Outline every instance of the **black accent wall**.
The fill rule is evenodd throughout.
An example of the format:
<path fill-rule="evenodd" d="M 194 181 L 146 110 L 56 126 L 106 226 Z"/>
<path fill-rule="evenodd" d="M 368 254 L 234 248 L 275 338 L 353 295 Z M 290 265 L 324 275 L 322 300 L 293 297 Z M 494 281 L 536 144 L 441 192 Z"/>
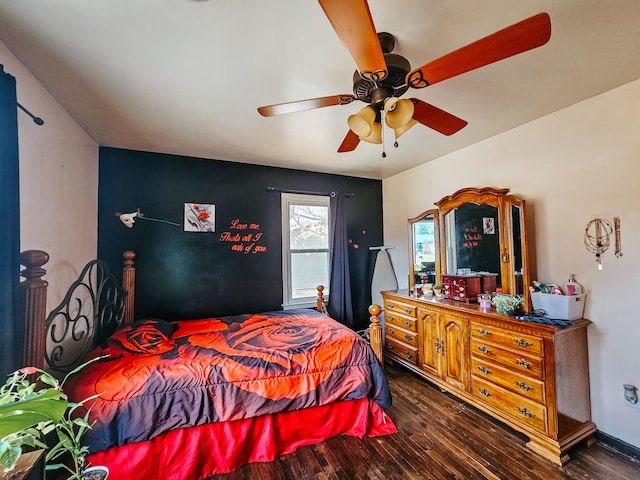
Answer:
<path fill-rule="evenodd" d="M 222 161 L 101 147 L 99 170 L 98 233 L 98 256 L 110 264 L 116 275 L 121 276 L 122 254 L 126 249 L 137 252 L 136 318 L 155 317 L 169 320 L 198 318 L 281 309 L 282 299 L 281 205 L 280 194 L 267 191 L 267 186 L 290 190 L 354 194 L 345 201 L 354 310 L 358 328 L 365 328 L 369 322 L 368 307 L 371 301 L 370 287 L 376 253 L 367 247 L 383 243 L 382 181 Z M 184 203 L 215 204 L 215 232 L 184 232 L 183 227 Z M 152 221 L 138 220 L 130 230 L 116 217 L 116 212 L 135 212 L 138 208 L 148 217 L 178 222 L 180 227 Z M 240 235 L 240 240 L 233 242 L 223 240 L 225 232 Z M 257 241 L 243 241 L 248 234 L 262 233 Z M 244 231 L 232 227 L 235 220 L 248 226 Z"/>

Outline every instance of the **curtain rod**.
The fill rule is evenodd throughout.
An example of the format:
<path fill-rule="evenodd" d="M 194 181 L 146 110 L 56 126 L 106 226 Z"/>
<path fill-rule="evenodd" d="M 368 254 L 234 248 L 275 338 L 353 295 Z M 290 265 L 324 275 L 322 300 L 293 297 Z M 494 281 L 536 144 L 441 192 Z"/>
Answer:
<path fill-rule="evenodd" d="M 271 192 L 287 193 L 298 194 L 315 195 L 324 196 L 334 196 L 338 194 L 338 192 L 325 192 L 309 191 L 286 189 L 275 187 L 267 186 L 266 191 Z M 356 195 L 353 193 L 348 193 L 343 195 L 346 198 L 354 197 Z"/>
<path fill-rule="evenodd" d="M 32 118 L 33 121 L 38 125 L 42 125 L 44 124 L 44 120 L 39 117 L 37 117 L 34 115 L 22 105 L 18 102 L 16 102 L 18 107 L 19 108 Z"/>

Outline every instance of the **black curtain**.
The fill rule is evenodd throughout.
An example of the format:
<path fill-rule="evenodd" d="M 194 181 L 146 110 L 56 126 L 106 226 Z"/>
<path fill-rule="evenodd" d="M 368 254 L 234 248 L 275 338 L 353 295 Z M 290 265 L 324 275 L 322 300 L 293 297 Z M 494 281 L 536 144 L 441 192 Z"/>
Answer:
<path fill-rule="evenodd" d="M 18 140 L 17 109 L 16 81 L 14 77 L 4 72 L 4 66 L 0 64 L 0 237 L 0 380 L 2 384 L 7 374 L 21 367 L 22 345 L 22 330 L 19 322 L 20 300 L 20 265 L 19 261 L 20 245 L 19 182 Z"/>
<path fill-rule="evenodd" d="M 332 226 L 331 259 L 331 271 L 329 300 L 327 308 L 328 312 L 331 317 L 352 328 L 355 328 L 351 290 L 348 239 L 344 209 L 344 198 L 339 194 L 332 192 L 330 199 L 330 214 Z"/>

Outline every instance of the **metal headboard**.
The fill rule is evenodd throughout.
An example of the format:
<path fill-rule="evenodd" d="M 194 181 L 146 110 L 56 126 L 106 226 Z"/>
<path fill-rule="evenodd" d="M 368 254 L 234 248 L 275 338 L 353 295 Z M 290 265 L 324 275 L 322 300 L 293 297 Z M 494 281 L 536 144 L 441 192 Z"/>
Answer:
<path fill-rule="evenodd" d="M 52 310 L 46 320 L 46 339 L 45 358 L 49 369 L 55 372 L 66 373 L 79 365 L 90 351 L 106 339 L 123 323 L 126 293 L 104 262 L 100 260 L 92 260 L 83 269 L 78 279 L 71 285 L 59 306 Z"/>

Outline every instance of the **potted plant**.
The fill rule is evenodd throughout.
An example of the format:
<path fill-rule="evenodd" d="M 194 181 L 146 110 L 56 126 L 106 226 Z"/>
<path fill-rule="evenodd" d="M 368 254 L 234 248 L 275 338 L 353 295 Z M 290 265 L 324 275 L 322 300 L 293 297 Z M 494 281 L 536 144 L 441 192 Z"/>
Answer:
<path fill-rule="evenodd" d="M 441 295 L 443 287 L 441 286 L 443 285 L 435 285 L 432 287 L 435 295 L 437 296 Z"/>
<path fill-rule="evenodd" d="M 60 421 L 66 411 L 68 404 L 67 396 L 58 388 L 59 384 L 52 376 L 33 367 L 25 367 L 10 374 L 4 385 L 0 389 L 0 464 L 4 469 L 5 473 L 13 470 L 25 446 L 33 448 L 47 448 L 42 438 L 52 431 L 56 422 Z M 28 377 L 39 372 L 40 376 L 36 382 L 30 381 Z M 38 383 L 45 388 L 40 388 Z"/>
<path fill-rule="evenodd" d="M 523 301 L 519 296 L 516 296 L 504 294 L 497 294 L 492 298 L 492 303 L 498 311 L 510 315 L 512 315 L 519 311 L 520 311 Z"/>
<path fill-rule="evenodd" d="M 105 480 L 109 472 L 106 466 L 89 467 L 86 461 L 86 456 L 89 452 L 88 446 L 82 444 L 81 439 L 85 432 L 93 426 L 89 422 L 90 407 L 86 409 L 85 416 L 78 416 L 74 413 L 86 403 L 96 398 L 98 394 L 78 402 L 69 402 L 67 410 L 59 421 L 54 424 L 58 442 L 46 452 L 46 470 L 66 469 L 71 475 L 68 480 Z M 70 457 L 70 464 L 63 461 L 68 457 Z M 56 460 L 62 460 L 57 463 L 51 463 Z"/>
<path fill-rule="evenodd" d="M 34 447 L 46 449 L 48 443 L 56 442 L 46 454 L 47 470 L 64 468 L 72 474 L 71 479 L 80 480 L 104 480 L 107 476 L 85 476 L 87 447 L 81 444 L 81 438 L 91 426 L 88 421 L 89 409 L 84 417 L 76 417 L 76 410 L 98 396 L 93 396 L 78 402 L 71 402 L 62 389 L 67 379 L 90 363 L 104 358 L 104 356 L 90 360 L 71 371 L 60 382 L 50 373 L 34 367 L 25 367 L 10 374 L 4 386 L 0 388 L 0 463 L 6 471 L 12 470 L 22 453 L 24 447 Z M 62 463 L 52 464 L 48 462 L 70 456 L 71 464 Z"/>

